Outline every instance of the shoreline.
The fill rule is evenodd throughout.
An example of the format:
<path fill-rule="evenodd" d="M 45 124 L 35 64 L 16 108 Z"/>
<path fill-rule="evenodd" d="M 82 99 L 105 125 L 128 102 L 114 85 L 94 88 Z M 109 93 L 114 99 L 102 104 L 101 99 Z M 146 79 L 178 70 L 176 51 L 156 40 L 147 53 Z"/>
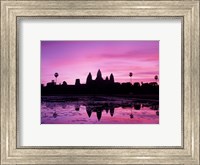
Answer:
<path fill-rule="evenodd" d="M 100 95 L 101 94 L 97 95 L 93 95 L 89 94 L 90 95 L 80 94 L 70 94 L 68 95 L 43 95 L 42 94 L 41 99 L 48 98 L 52 98 L 53 100 L 57 98 L 61 98 L 65 99 L 65 98 L 69 99 L 71 97 L 72 101 L 73 100 L 76 98 L 77 98 L 81 100 L 80 96 L 81 97 L 90 97 L 94 99 L 95 98 L 103 98 L 101 97 L 113 98 L 120 99 L 118 98 L 124 99 L 128 99 L 141 100 L 142 102 L 142 100 L 146 101 L 144 100 L 151 101 L 155 101 L 159 102 L 159 95 L 138 95 L 134 94 L 126 95 L 102 95 L 104 94 Z"/>

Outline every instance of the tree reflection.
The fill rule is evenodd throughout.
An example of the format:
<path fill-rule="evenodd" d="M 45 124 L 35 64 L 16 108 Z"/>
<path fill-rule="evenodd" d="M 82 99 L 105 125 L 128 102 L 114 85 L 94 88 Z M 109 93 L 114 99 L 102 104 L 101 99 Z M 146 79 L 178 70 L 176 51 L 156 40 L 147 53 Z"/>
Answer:
<path fill-rule="evenodd" d="M 135 116 L 133 116 L 132 108 L 131 106 L 131 112 L 130 117 L 131 119 Z"/>
<path fill-rule="evenodd" d="M 80 107 L 80 105 L 76 104 L 75 106 L 75 110 L 78 111 L 79 111 Z"/>
<path fill-rule="evenodd" d="M 56 110 L 53 114 L 53 116 L 55 119 L 58 115 L 56 112 Z"/>

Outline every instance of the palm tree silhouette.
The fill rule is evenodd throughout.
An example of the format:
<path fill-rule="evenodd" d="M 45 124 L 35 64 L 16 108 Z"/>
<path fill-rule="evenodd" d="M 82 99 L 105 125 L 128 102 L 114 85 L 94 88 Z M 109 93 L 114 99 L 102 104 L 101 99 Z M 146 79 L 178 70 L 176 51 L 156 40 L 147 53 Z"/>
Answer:
<path fill-rule="evenodd" d="M 130 80 L 131 85 L 132 83 L 132 79 L 133 73 L 131 71 L 129 74 Z"/>
<path fill-rule="evenodd" d="M 158 76 L 156 74 L 154 78 L 156 81 L 157 83 L 158 80 Z"/>
<path fill-rule="evenodd" d="M 57 77 L 60 75 L 56 72 L 54 75 L 56 79 L 56 84 L 57 82 Z"/>

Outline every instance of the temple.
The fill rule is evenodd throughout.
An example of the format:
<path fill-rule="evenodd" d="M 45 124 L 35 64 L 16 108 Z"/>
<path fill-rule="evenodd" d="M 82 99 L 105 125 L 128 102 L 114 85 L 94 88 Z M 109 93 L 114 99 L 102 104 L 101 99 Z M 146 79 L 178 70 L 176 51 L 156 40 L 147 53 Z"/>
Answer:
<path fill-rule="evenodd" d="M 64 80 L 62 84 L 56 84 L 56 83 L 53 79 L 51 83 L 50 81 L 45 87 L 42 83 L 41 88 L 41 93 L 43 96 L 48 95 L 58 95 L 79 94 L 89 95 L 98 94 L 106 94 L 110 95 L 115 94 L 148 94 L 158 94 L 159 90 L 159 84 L 158 86 L 157 82 L 143 83 L 136 82 L 133 84 L 129 82 L 119 83 L 120 82 L 115 82 L 114 75 L 111 73 L 109 77 L 107 75 L 105 79 L 104 79 L 100 70 L 100 68 L 97 72 L 96 78 L 94 80 L 90 71 L 86 79 L 86 83 L 82 84 L 80 79 L 76 79 L 74 85 L 68 85 L 66 81 L 65 82 Z"/>
<path fill-rule="evenodd" d="M 107 84 L 113 84 L 114 82 L 114 77 L 112 73 L 111 72 L 110 79 L 109 79 L 107 75 L 105 81 L 102 77 L 102 72 L 101 74 L 100 68 L 97 73 L 96 79 L 94 80 L 92 80 L 92 76 L 90 72 L 88 75 L 86 81 L 86 85 L 93 85 L 97 84 L 95 85 L 100 84 L 100 85 Z"/>

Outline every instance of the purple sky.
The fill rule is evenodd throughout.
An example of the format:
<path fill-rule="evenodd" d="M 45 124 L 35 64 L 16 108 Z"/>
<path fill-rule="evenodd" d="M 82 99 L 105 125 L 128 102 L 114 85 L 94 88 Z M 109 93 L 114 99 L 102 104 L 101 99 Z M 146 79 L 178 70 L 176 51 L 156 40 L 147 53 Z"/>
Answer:
<path fill-rule="evenodd" d="M 100 69 L 102 73 L 103 79 L 113 73 L 116 82 L 130 82 L 129 72 L 133 72 L 132 82 L 150 82 L 155 81 L 154 78 L 155 75 L 159 75 L 159 41 L 41 41 L 41 80 L 43 84 L 55 80 L 54 73 L 57 72 L 60 74 L 57 80 L 58 83 L 65 81 L 69 84 L 75 84 L 75 79 L 80 78 L 80 83 L 85 83 L 88 73 L 91 72 L 93 80 L 94 78 L 95 80 L 98 69 Z"/>

